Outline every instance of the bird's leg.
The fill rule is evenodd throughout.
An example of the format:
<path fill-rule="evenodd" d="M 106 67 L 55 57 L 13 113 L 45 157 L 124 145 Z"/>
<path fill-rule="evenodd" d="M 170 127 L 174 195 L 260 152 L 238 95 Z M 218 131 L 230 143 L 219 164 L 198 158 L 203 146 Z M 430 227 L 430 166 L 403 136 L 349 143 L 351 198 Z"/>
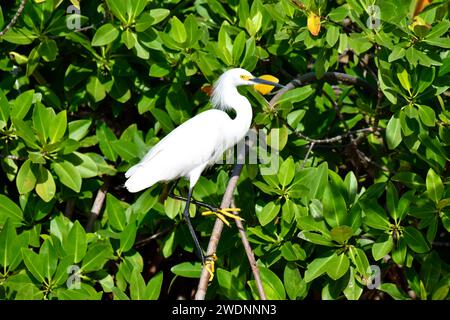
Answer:
<path fill-rule="evenodd" d="M 204 254 L 191 222 L 189 212 L 189 208 L 191 200 L 192 194 L 192 189 L 189 189 L 188 196 L 186 202 L 186 206 L 183 213 L 187 224 L 195 245 L 199 258 L 201 258 L 202 262 L 210 275 L 209 281 L 213 281 L 215 266 L 215 261 L 218 259 L 214 253 L 212 256 L 205 257 L 205 254 Z"/>

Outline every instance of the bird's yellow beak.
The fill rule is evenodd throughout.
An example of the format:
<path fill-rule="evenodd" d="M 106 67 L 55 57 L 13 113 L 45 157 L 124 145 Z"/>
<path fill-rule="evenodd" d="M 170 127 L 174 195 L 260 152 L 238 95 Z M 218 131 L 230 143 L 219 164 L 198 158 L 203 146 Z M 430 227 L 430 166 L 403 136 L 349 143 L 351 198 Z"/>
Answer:
<path fill-rule="evenodd" d="M 279 79 L 271 75 L 263 75 L 257 78 L 252 78 L 251 81 L 255 83 L 254 88 L 259 92 L 264 95 L 265 95 L 271 92 L 275 86 L 281 88 L 285 87 L 283 86 L 278 83 Z"/>

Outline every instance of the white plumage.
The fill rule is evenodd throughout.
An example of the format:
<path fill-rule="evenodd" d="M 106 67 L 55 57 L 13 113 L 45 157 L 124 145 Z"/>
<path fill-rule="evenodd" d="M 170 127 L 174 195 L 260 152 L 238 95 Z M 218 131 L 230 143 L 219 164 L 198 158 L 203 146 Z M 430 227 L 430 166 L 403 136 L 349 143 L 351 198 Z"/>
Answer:
<path fill-rule="evenodd" d="M 158 182 L 173 180 L 184 176 L 190 180 L 190 188 L 194 186 L 202 172 L 207 166 L 211 165 L 229 148 L 233 146 L 243 138 L 249 129 L 252 118 L 252 111 L 249 101 L 236 90 L 238 85 L 255 85 L 254 77 L 247 71 L 243 69 L 233 69 L 224 73 L 218 80 L 213 88 L 212 102 L 215 108 L 201 113 L 180 125 L 153 147 L 139 163 L 129 169 L 125 175 L 127 179 L 125 186 L 130 192 L 137 192 L 147 188 Z M 235 109 L 236 117 L 232 120 L 224 110 L 230 108 Z"/>

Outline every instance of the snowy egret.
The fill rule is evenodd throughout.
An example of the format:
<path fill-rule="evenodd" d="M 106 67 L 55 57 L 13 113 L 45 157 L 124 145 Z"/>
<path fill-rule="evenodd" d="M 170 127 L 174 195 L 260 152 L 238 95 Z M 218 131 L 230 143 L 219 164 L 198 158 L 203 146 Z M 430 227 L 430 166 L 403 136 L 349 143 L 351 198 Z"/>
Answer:
<path fill-rule="evenodd" d="M 172 131 L 151 149 L 139 163 L 133 166 L 125 173 L 126 180 L 125 185 L 129 192 L 137 192 L 150 187 L 157 182 L 170 181 L 183 177 L 188 179 L 190 184 L 184 211 L 184 216 L 202 262 L 207 263 L 204 255 L 190 220 L 189 211 L 193 189 L 204 169 L 214 164 L 225 151 L 238 143 L 246 134 L 250 127 L 252 119 L 252 109 L 249 101 L 237 91 L 237 86 L 254 85 L 256 90 L 267 94 L 274 87 L 284 87 L 273 81 L 255 77 L 245 69 L 237 68 L 227 71 L 222 74 L 214 85 L 211 99 L 214 109 L 205 111 L 185 122 Z M 239 217 L 229 212 L 237 210 L 233 208 L 216 208 L 206 205 L 215 214 L 225 222 L 225 216 L 235 218 Z M 236 115 L 233 120 L 225 111 L 233 108 Z M 209 261 L 214 269 L 213 262 Z"/>

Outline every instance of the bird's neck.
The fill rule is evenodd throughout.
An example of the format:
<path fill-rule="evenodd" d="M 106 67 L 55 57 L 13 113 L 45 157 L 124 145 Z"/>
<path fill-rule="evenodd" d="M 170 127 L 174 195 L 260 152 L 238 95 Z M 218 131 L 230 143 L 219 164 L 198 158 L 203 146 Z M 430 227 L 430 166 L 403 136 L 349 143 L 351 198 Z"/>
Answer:
<path fill-rule="evenodd" d="M 241 95 L 236 88 L 230 88 L 224 93 L 227 101 L 226 102 L 227 107 L 232 109 L 236 112 L 236 117 L 232 120 L 233 122 L 234 133 L 236 138 L 236 142 L 240 141 L 247 133 L 250 127 L 252 120 L 252 109 L 250 103 L 247 98 Z"/>

